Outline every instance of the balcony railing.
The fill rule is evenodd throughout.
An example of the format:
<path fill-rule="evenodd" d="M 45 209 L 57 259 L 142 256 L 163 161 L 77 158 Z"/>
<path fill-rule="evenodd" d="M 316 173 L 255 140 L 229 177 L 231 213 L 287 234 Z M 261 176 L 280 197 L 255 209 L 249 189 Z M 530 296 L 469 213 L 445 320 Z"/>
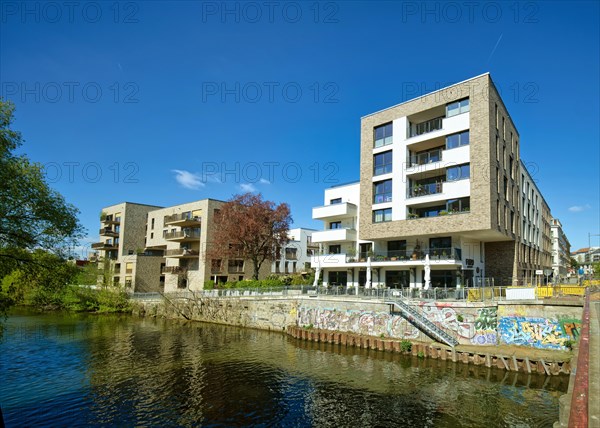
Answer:
<path fill-rule="evenodd" d="M 409 166 L 422 165 L 442 161 L 442 149 L 437 149 L 439 150 L 435 150 L 427 152 L 415 154 L 409 157 Z"/>
<path fill-rule="evenodd" d="M 190 224 L 197 224 L 201 222 L 201 217 L 197 216 L 192 216 L 191 213 L 180 213 L 178 214 L 168 215 L 164 217 L 164 225 L 175 224 L 183 224 L 181 223 Z"/>
<path fill-rule="evenodd" d="M 191 257 L 200 255 L 198 250 L 189 249 L 185 248 L 180 248 L 178 249 L 170 249 L 166 250 L 165 255 L 167 257 Z"/>
<path fill-rule="evenodd" d="M 101 217 L 101 222 L 108 224 L 119 224 L 121 219 L 120 217 L 113 217 L 112 215 L 109 215 Z"/>
<path fill-rule="evenodd" d="M 412 124 L 411 128 L 410 137 L 414 137 L 437 130 L 442 129 L 443 121 L 444 117 L 439 117 L 430 120 L 415 124 Z"/>
<path fill-rule="evenodd" d="M 108 250 L 109 249 L 117 249 L 119 245 L 111 242 L 100 242 L 98 243 L 92 243 L 91 248 L 94 249 Z"/>
<path fill-rule="evenodd" d="M 119 236 L 119 232 L 111 229 L 109 228 L 102 228 L 101 230 L 100 228 L 99 235 L 102 236 L 106 236 L 117 237 Z"/>
<path fill-rule="evenodd" d="M 162 270 L 161 268 L 161 273 L 166 274 L 182 274 L 187 272 L 189 268 L 182 266 L 163 266 Z"/>
<path fill-rule="evenodd" d="M 184 230 L 180 231 L 168 232 L 165 235 L 165 239 L 168 240 L 174 240 L 199 239 L 200 237 L 200 231 L 191 231 Z"/>
<path fill-rule="evenodd" d="M 370 257 L 372 263 L 375 262 L 389 261 L 393 262 L 400 261 L 421 261 L 425 260 L 425 256 L 429 255 L 431 261 L 446 260 L 461 260 L 461 249 L 457 247 L 455 248 L 437 248 L 401 250 L 381 251 L 377 251 L 370 255 L 361 253 L 357 256 L 346 255 L 346 262 L 350 263 L 357 262 L 366 262 L 368 257 Z"/>
<path fill-rule="evenodd" d="M 443 186 L 443 182 L 437 182 L 439 183 L 422 184 L 418 184 L 410 188 L 409 189 L 407 196 L 409 198 L 429 195 L 442 193 Z"/>
<path fill-rule="evenodd" d="M 233 274 L 240 273 L 244 273 L 244 269 L 243 266 L 228 266 L 228 273 Z"/>

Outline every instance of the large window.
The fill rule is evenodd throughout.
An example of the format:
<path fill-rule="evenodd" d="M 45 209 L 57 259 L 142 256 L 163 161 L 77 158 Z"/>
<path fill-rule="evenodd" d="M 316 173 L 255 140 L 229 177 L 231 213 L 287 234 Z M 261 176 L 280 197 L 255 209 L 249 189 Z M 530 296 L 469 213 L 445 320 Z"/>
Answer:
<path fill-rule="evenodd" d="M 469 99 L 464 99 L 462 100 L 448 104 L 446 107 L 446 117 L 451 117 L 459 114 L 464 113 L 469 111 Z"/>
<path fill-rule="evenodd" d="M 394 241 L 388 241 L 387 244 L 388 256 L 391 257 L 395 257 L 406 256 L 406 240 L 398 240 Z"/>
<path fill-rule="evenodd" d="M 446 137 L 446 149 L 450 149 L 462 146 L 469 145 L 469 131 L 465 131 L 457 134 L 450 135 Z"/>
<path fill-rule="evenodd" d="M 336 204 L 338 204 L 342 203 L 342 198 L 334 198 L 336 199 L 331 199 L 330 202 L 331 205 Z"/>
<path fill-rule="evenodd" d="M 341 229 L 342 227 L 341 221 L 337 221 L 335 222 L 330 222 L 329 227 L 329 229 Z"/>
<path fill-rule="evenodd" d="M 393 209 L 389 208 L 387 209 L 377 210 L 373 211 L 373 221 L 374 223 L 387 222 L 392 220 L 392 210 Z"/>
<path fill-rule="evenodd" d="M 328 280 L 329 285 L 341 285 L 345 286 L 347 283 L 347 271 L 330 271 L 328 274 Z"/>
<path fill-rule="evenodd" d="M 447 213 L 470 212 L 470 197 L 465 197 L 467 198 L 453 199 L 447 201 Z"/>
<path fill-rule="evenodd" d="M 460 165 L 447 168 L 447 181 L 455 181 L 463 179 L 466 179 L 470 177 L 470 164 Z"/>
<path fill-rule="evenodd" d="M 329 253 L 332 254 L 340 254 L 341 252 L 341 245 L 337 244 L 335 245 L 329 245 Z"/>
<path fill-rule="evenodd" d="M 374 155 L 374 175 L 379 175 L 388 173 L 392 172 L 392 151 L 388 151 Z"/>
<path fill-rule="evenodd" d="M 375 142 L 374 146 L 375 148 L 390 144 L 393 142 L 393 133 L 392 122 L 378 127 L 374 129 L 375 138 Z"/>
<path fill-rule="evenodd" d="M 374 183 L 374 196 L 373 203 L 377 204 L 379 203 L 392 202 L 392 180 L 386 180 L 380 182 Z"/>

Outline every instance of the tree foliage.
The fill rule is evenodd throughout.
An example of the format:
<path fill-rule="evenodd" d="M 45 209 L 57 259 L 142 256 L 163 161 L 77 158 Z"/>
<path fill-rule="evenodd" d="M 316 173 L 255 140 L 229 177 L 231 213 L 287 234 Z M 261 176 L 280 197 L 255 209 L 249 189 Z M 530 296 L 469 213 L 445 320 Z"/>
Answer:
<path fill-rule="evenodd" d="M 18 299 L 18 295 L 10 294 L 17 291 L 13 284 L 30 282 L 26 287 L 39 287 L 45 289 L 39 292 L 40 302 L 49 301 L 59 285 L 64 286 L 71 278 L 71 270 L 66 266 L 65 257 L 69 247 L 82 237 L 84 231 L 77 217 L 78 211 L 73 205 L 67 203 L 61 195 L 47 184 L 42 165 L 30 161 L 25 154 L 16 154 L 23 142 L 21 134 L 11 128 L 14 110 L 12 103 L 0 100 L 0 278 L 3 284 L 12 282 L 0 292 L 0 314 L 5 312 L 8 307 Z"/>
<path fill-rule="evenodd" d="M 242 259 L 251 261 L 253 265 L 253 279 L 258 279 L 260 268 L 264 262 L 273 260 L 276 250 L 283 247 L 288 242 L 288 231 L 292 220 L 289 207 L 285 202 L 278 205 L 271 201 L 263 200 L 261 194 L 246 193 L 239 195 L 234 195 L 232 199 L 225 203 L 215 217 L 215 231 L 211 240 L 211 244 L 206 253 L 207 260 L 209 264 L 211 259 Z"/>

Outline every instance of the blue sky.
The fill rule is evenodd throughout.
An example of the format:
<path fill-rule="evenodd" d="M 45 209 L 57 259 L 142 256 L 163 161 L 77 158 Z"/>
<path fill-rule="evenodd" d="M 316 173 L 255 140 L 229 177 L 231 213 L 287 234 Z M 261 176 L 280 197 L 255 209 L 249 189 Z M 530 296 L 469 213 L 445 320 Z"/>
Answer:
<path fill-rule="evenodd" d="M 311 207 L 321 205 L 325 187 L 359 179 L 360 117 L 427 92 L 490 71 L 520 134 L 521 154 L 556 217 L 561 220 L 574 249 L 588 245 L 588 233 L 600 234 L 599 68 L 600 2 L 285 2 L 144 1 L 140 2 L 4 2 L 0 3 L 0 95 L 13 101 L 17 108 L 15 125 L 26 141 L 22 151 L 46 166 L 48 181 L 81 211 L 81 220 L 90 232 L 89 242 L 97 241 L 98 215 L 103 206 L 128 201 L 166 206 L 206 198 L 226 199 L 245 190 L 258 190 L 268 199 L 291 204 L 295 226 L 322 228 L 311 217 Z M 592 244 L 599 245 L 600 236 L 592 236 Z"/>

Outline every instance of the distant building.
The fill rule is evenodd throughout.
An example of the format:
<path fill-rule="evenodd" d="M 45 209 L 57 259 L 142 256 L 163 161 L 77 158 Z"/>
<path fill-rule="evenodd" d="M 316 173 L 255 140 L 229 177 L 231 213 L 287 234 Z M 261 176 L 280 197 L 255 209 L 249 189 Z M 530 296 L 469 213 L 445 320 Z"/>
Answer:
<path fill-rule="evenodd" d="M 271 272 L 275 274 L 307 274 L 311 272 L 310 263 L 311 257 L 318 251 L 318 246 L 312 242 L 312 235 L 316 230 L 303 228 L 296 228 L 288 230 L 289 241 L 284 248 L 276 251 L 275 259 L 272 263 Z"/>
<path fill-rule="evenodd" d="M 206 250 L 212 241 L 214 230 L 214 216 L 225 202 L 211 199 L 197 201 L 168 207 L 154 206 L 127 202 L 103 208 L 101 217 L 100 242 L 92 244 L 93 249 L 98 250 L 99 282 L 125 285 L 128 290 L 138 292 L 167 292 L 181 290 L 202 290 L 206 281 L 221 283 L 251 279 L 254 269 L 251 261 L 240 258 L 216 258 L 207 260 Z M 311 229 L 292 229 L 289 233 L 291 240 L 282 251 L 277 265 L 285 273 L 305 271 L 314 247 L 310 241 Z M 267 259 L 260 268 L 259 277 L 263 278 L 275 271 L 276 262 Z"/>
<path fill-rule="evenodd" d="M 557 281 L 567 276 L 570 265 L 570 244 L 562 228 L 562 225 L 558 219 L 554 218 L 551 221 L 552 251 L 552 265 L 554 280 Z"/>
<path fill-rule="evenodd" d="M 571 257 L 575 259 L 580 265 L 593 263 L 600 262 L 600 247 L 586 247 L 575 251 L 575 252 L 571 253 Z"/>

